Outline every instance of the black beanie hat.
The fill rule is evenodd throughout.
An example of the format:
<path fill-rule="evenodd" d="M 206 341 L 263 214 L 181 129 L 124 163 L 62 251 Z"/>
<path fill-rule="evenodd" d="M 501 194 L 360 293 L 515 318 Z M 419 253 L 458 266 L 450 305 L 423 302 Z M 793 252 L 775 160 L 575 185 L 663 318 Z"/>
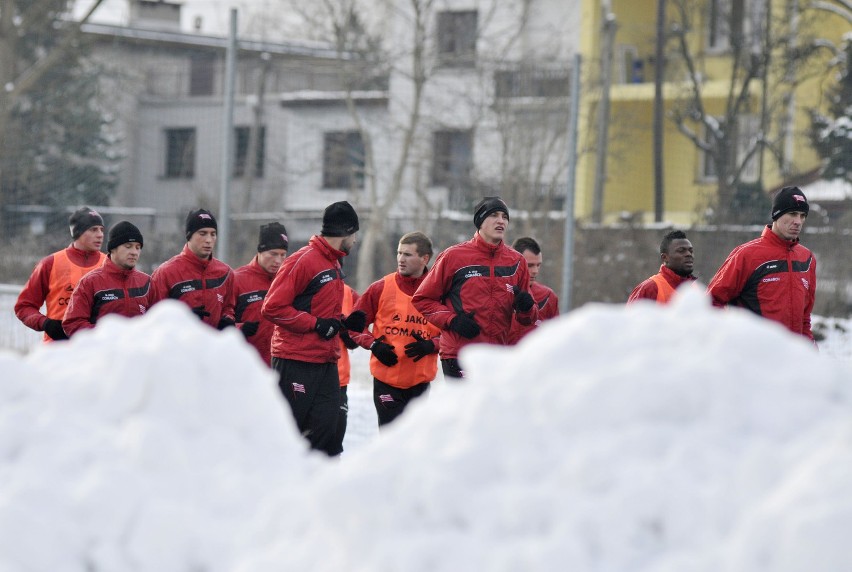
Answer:
<path fill-rule="evenodd" d="M 69 218 L 69 223 L 71 235 L 74 240 L 78 239 L 85 231 L 94 226 L 104 226 L 104 220 L 98 212 L 86 206 L 84 206 L 73 213 Z"/>
<path fill-rule="evenodd" d="M 187 242 L 191 238 L 192 234 L 203 228 L 210 228 L 217 229 L 217 223 L 215 218 L 210 211 L 203 209 L 198 209 L 189 212 L 185 223 L 186 237 Z"/>
<path fill-rule="evenodd" d="M 271 222 L 260 227 L 257 251 L 262 252 L 274 249 L 280 249 L 287 250 L 289 243 L 287 233 L 285 226 L 277 222 Z"/>
<path fill-rule="evenodd" d="M 787 212 L 796 211 L 803 212 L 806 216 L 809 212 L 809 205 L 805 196 L 801 189 L 794 186 L 782 188 L 775 196 L 773 200 L 771 215 L 772 220 L 774 221 Z"/>
<path fill-rule="evenodd" d="M 110 251 L 125 243 L 138 242 L 141 248 L 143 245 L 143 238 L 141 233 L 137 227 L 128 221 L 120 221 L 113 226 L 109 231 L 109 236 L 107 246 L 107 251 Z"/>
<path fill-rule="evenodd" d="M 486 197 L 475 206 L 473 221 L 476 228 L 479 229 L 484 221 L 491 213 L 499 211 L 505 212 L 508 219 L 509 215 L 509 211 L 505 202 L 499 196 L 493 196 L 489 197 Z"/>
<path fill-rule="evenodd" d="M 357 214 L 352 206 L 346 201 L 340 201 L 330 204 L 325 210 L 323 218 L 321 234 L 324 236 L 335 237 L 340 237 L 352 235 L 359 230 L 359 222 Z"/>

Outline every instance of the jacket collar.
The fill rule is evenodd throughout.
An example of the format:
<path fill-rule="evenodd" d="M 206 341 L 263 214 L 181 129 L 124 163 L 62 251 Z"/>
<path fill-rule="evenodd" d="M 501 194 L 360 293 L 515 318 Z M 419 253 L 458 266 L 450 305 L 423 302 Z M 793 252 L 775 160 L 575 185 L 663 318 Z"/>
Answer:
<path fill-rule="evenodd" d="M 330 261 L 338 261 L 346 255 L 346 253 L 332 247 L 325 238 L 319 235 L 313 235 L 308 243 L 310 244 L 319 251 Z"/>
<path fill-rule="evenodd" d="M 194 253 L 189 249 L 188 244 L 186 244 L 182 250 L 181 255 L 185 258 L 194 266 L 201 270 L 205 270 L 213 259 L 212 254 L 209 259 L 201 259 Z"/>
<path fill-rule="evenodd" d="M 786 249 L 791 250 L 799 243 L 799 239 L 797 238 L 793 240 L 785 240 L 772 231 L 771 225 L 766 225 L 762 232 L 761 237 L 762 239 L 767 241 L 774 245 L 786 248 Z"/>
<path fill-rule="evenodd" d="M 490 255 L 494 255 L 504 244 L 502 240 L 496 244 L 492 244 L 485 241 L 477 231 L 470 242 L 479 250 Z"/>

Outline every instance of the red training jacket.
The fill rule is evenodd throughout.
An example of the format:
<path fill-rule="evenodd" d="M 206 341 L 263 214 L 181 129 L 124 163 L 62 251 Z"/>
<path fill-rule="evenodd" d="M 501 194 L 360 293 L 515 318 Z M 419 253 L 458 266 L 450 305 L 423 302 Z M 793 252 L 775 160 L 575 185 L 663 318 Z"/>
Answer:
<path fill-rule="evenodd" d="M 816 260 L 812 253 L 797 241 L 787 241 L 778 236 L 767 226 L 759 237 L 734 249 L 709 283 L 707 291 L 712 297 L 715 306 L 722 307 L 729 304 L 746 308 L 757 314 L 783 324 L 791 331 L 813 340 L 811 328 L 811 316 L 816 290 Z"/>
<path fill-rule="evenodd" d="M 273 281 L 262 306 L 262 315 L 275 324 L 271 352 L 273 357 L 316 363 L 336 362 L 340 356 L 340 342 L 336 336 L 328 340 L 321 338 L 315 331 L 317 318 L 341 318 L 344 278 L 339 260 L 347 254 L 334 248 L 322 237 L 315 234 L 306 246 L 286 258 Z"/>
<path fill-rule="evenodd" d="M 271 341 L 274 328 L 273 323 L 263 317 L 261 313 L 261 307 L 275 276 L 270 274 L 260 266 L 255 255 L 250 263 L 239 268 L 234 271 L 235 290 L 235 318 L 237 326 L 241 328 L 244 322 L 259 322 L 257 333 L 245 339 L 258 351 L 262 359 L 267 365 L 271 364 Z"/>
<path fill-rule="evenodd" d="M 202 320 L 215 328 L 222 318 L 234 319 L 234 278 L 232 270 L 228 265 L 212 257 L 204 261 L 197 256 L 185 245 L 182 251 L 158 267 L 152 274 L 152 305 L 166 298 L 179 300 L 192 308 L 203 306 L 205 311 L 211 313 Z"/>
<path fill-rule="evenodd" d="M 62 323 L 63 329 L 69 337 L 81 329 L 93 328 L 100 317 L 109 314 L 117 314 L 127 317 L 136 317 L 144 314 L 150 305 L 149 301 L 151 280 L 149 275 L 134 268 L 129 270 L 123 269 L 107 258 L 102 266 L 90 272 L 80 279 L 73 293 Z"/>
<path fill-rule="evenodd" d="M 543 321 L 559 317 L 558 298 L 554 291 L 548 287 L 538 282 L 534 281 L 530 283 L 530 292 L 536 302 L 538 309 L 538 319 L 532 324 L 528 325 L 524 325 L 513 319 L 509 339 L 509 343 L 514 345 L 540 325 Z"/>
<path fill-rule="evenodd" d="M 19 296 L 15 305 L 15 313 L 19 320 L 32 329 L 38 331 L 44 331 L 44 323 L 49 317 L 53 319 L 62 320 L 65 308 L 63 308 L 61 314 L 52 316 L 41 314 L 40 309 L 45 302 L 50 290 L 50 278 L 56 252 L 42 259 L 36 266 Z M 83 268 L 87 268 L 91 271 L 100 266 L 104 255 L 100 252 L 83 250 L 76 248 L 71 244 L 64 251 L 72 263 Z M 60 298 L 59 302 L 61 306 L 67 306 L 75 284 L 70 284 L 65 287 L 68 292 L 67 296 Z"/>
<path fill-rule="evenodd" d="M 485 343 L 507 345 L 513 316 L 522 324 L 533 324 L 538 318 L 538 307 L 534 304 L 529 312 L 517 313 L 513 310 L 514 293 L 513 287 L 529 292 L 529 274 L 526 262 L 522 255 L 501 242 L 496 245 L 486 243 L 477 232 L 471 240 L 447 248 L 436 259 L 435 265 L 418 288 L 412 299 L 413 306 L 431 323 L 442 329 L 440 355 L 442 359 L 456 358 L 461 347 L 471 343 Z M 474 312 L 473 318 L 481 328 L 480 334 L 472 339 L 467 339 L 447 328 L 456 314 Z"/>

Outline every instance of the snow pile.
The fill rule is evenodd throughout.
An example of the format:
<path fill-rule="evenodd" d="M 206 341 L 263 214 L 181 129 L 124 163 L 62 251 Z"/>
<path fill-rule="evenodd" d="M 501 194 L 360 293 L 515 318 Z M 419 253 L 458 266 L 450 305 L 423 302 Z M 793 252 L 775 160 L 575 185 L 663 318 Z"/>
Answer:
<path fill-rule="evenodd" d="M 839 362 L 822 359 L 810 345 L 774 324 L 739 311 L 715 311 L 700 294 L 687 294 L 665 309 L 649 303 L 628 307 L 591 305 L 542 328 L 515 350 L 478 346 L 463 354 L 471 379 L 435 392 L 367 449 L 345 459 L 340 469 L 324 473 L 295 506 L 287 496 L 260 521 L 254 534 L 269 547 L 246 555 L 239 570 L 256 572 L 289 569 L 319 571 L 595 570 L 602 571 L 734 571 L 851 570 L 852 554 L 844 541 L 852 532 L 852 421 L 849 390 Z"/>
<path fill-rule="evenodd" d="M 139 320 L 108 319 L 68 343 L 39 349 L 25 358 L 0 353 L 0 570 L 106 571 L 381 571 L 536 570 L 699 572 L 852 570 L 852 554 L 845 541 L 852 533 L 852 430 L 848 363 L 821 357 L 806 341 L 746 312 L 713 310 L 701 294 L 688 292 L 670 305 L 589 306 L 545 325 L 516 348 L 472 347 L 463 356 L 471 377 L 463 382 L 440 382 L 393 425 L 369 443 L 333 462 L 307 453 L 271 375 L 236 331 L 216 332 L 201 325 L 183 306 L 164 303 Z"/>
<path fill-rule="evenodd" d="M 130 320 L 107 315 L 96 329 L 78 334 L 73 341 L 37 349 L 26 358 L 0 353 L 3 382 L 0 386 L 0 490 L 0 570 L 148 570 L 225 570 L 242 526 L 262 506 L 265 494 L 287 485 L 295 467 L 307 469 L 304 444 L 279 393 L 275 376 L 264 366 L 236 331 L 219 333 L 202 324 L 181 304 L 170 302 L 155 306 L 145 318 Z"/>

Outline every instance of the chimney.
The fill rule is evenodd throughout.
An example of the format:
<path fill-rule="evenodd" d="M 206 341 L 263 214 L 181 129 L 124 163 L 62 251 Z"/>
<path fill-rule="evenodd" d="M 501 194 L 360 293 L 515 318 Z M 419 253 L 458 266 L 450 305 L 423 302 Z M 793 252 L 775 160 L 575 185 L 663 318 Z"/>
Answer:
<path fill-rule="evenodd" d="M 180 31 L 181 4 L 162 0 L 130 0 L 130 18 L 129 25 L 133 27 L 162 30 L 176 31 Z"/>

